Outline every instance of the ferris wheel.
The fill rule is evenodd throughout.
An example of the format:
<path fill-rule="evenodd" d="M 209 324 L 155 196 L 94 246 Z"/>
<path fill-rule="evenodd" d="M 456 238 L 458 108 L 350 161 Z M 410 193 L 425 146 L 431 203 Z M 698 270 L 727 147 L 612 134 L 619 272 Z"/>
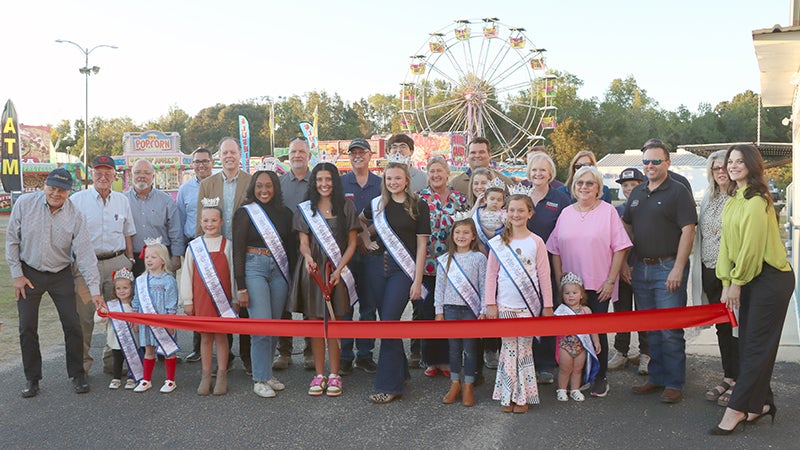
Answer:
<path fill-rule="evenodd" d="M 555 129 L 557 108 L 552 103 L 557 93 L 556 76 L 548 72 L 544 55 L 545 49 L 534 46 L 525 34 L 525 28 L 507 26 L 495 18 L 457 20 L 430 35 L 416 53 L 410 57 L 409 69 L 401 88 L 401 124 L 404 131 L 413 133 L 436 132 L 465 132 L 468 140 L 478 136 L 487 137 L 493 144 L 493 155 L 504 159 L 521 157 L 530 145 L 536 145 L 544 140 L 544 131 Z"/>

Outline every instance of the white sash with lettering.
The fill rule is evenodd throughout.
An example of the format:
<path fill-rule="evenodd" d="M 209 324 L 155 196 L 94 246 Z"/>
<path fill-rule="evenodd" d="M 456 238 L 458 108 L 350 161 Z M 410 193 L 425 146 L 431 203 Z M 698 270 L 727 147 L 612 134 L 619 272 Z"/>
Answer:
<path fill-rule="evenodd" d="M 255 203 L 250 203 L 243 206 L 250 217 L 252 222 L 275 260 L 283 276 L 289 285 L 291 285 L 290 271 L 288 257 L 279 234 L 270 220 L 268 216 L 260 206 Z"/>
<path fill-rule="evenodd" d="M 450 266 L 450 270 L 446 272 L 447 268 L 447 261 L 450 254 L 445 254 L 437 258 L 438 269 L 444 273 L 449 283 L 456 291 L 470 308 L 477 318 L 481 312 L 481 299 L 478 290 L 475 286 L 469 279 L 463 269 L 454 256 L 451 261 Z"/>
<path fill-rule="evenodd" d="M 371 205 L 373 218 L 373 224 L 377 233 L 383 242 L 385 247 L 396 263 L 406 274 L 414 282 L 416 264 L 415 259 L 401 241 L 389 224 L 386 218 L 384 209 L 379 211 L 381 198 L 380 196 L 375 198 L 371 201 Z M 428 292 L 423 284 L 421 287 L 421 298 L 427 297 Z"/>
<path fill-rule="evenodd" d="M 138 347 L 131 329 L 129 323 L 122 320 L 112 318 L 110 321 L 123 355 L 134 378 L 138 383 L 143 377 L 143 363 L 140 355 L 138 351 Z M 112 312 L 125 312 L 120 300 L 115 299 L 106 302 L 108 310 Z"/>
<path fill-rule="evenodd" d="M 476 225 L 479 240 L 485 245 L 483 246 L 488 246 L 488 243 L 491 238 L 498 235 L 502 231 L 504 227 L 501 227 L 496 230 L 494 236 L 489 237 L 483 230 L 480 220 L 479 215 L 479 210 L 486 207 L 484 206 L 476 209 L 473 215 L 473 219 Z"/>
<path fill-rule="evenodd" d="M 539 317 L 543 301 L 541 293 L 522 262 L 516 254 L 509 246 L 504 244 L 500 236 L 496 236 L 489 241 L 489 248 L 493 251 L 501 266 L 510 278 L 525 301 L 529 310 L 534 317 Z"/>
<path fill-rule="evenodd" d="M 590 382 L 594 381 L 595 377 L 599 370 L 599 360 L 596 354 L 594 346 L 589 335 L 590 334 L 578 334 L 576 335 L 587 353 L 587 356 L 585 365 L 584 380 L 586 382 Z M 565 304 L 561 304 L 554 312 L 554 316 L 562 316 L 579 315 Z"/>
<path fill-rule="evenodd" d="M 171 356 L 179 350 L 177 343 L 172 335 L 168 333 L 166 329 L 162 327 L 157 327 L 149 326 L 150 329 L 158 343 L 158 351 L 165 356 Z M 136 291 L 142 311 L 147 314 L 158 314 L 155 310 L 153 306 L 149 291 L 148 282 L 149 274 L 145 273 L 145 275 L 141 276 L 136 279 Z"/>
<path fill-rule="evenodd" d="M 316 215 L 312 215 L 310 200 L 298 204 L 298 210 L 300 211 L 320 246 L 337 269 L 341 266 L 342 255 L 332 231 L 326 220 L 318 210 Z M 345 264 L 341 272 L 341 277 L 347 288 L 351 306 L 355 304 L 358 299 L 355 287 L 355 281 L 352 273 Z M 345 217 L 337 217 L 338 226 L 346 226 L 345 221 Z"/>
<path fill-rule="evenodd" d="M 219 316 L 225 318 L 238 318 L 237 314 L 233 310 L 219 278 L 203 237 L 199 237 L 191 241 L 189 245 L 194 261 L 194 265 L 212 299 Z M 220 251 L 224 244 L 220 243 Z M 224 243 L 225 238 L 222 237 Z"/>

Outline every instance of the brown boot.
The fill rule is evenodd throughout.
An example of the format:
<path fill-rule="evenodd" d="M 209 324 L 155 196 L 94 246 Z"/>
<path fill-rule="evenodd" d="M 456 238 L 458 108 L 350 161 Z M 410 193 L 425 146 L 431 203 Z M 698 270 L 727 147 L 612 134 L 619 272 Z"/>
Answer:
<path fill-rule="evenodd" d="M 474 405 L 474 387 L 473 383 L 466 383 L 463 385 L 462 398 L 462 405 L 465 406 L 470 407 Z"/>
<path fill-rule="evenodd" d="M 442 402 L 445 404 L 451 404 L 456 402 L 459 395 L 461 391 L 461 385 L 459 381 L 451 381 L 450 387 L 448 393 L 443 397 Z"/>
<path fill-rule="evenodd" d="M 223 369 L 217 371 L 216 383 L 215 383 L 213 391 L 213 395 L 225 395 L 227 392 L 227 370 L 223 368 Z"/>
<path fill-rule="evenodd" d="M 207 396 L 210 394 L 211 386 L 211 375 L 210 371 L 203 371 L 202 374 L 201 381 L 197 389 L 197 394 L 201 396 Z"/>

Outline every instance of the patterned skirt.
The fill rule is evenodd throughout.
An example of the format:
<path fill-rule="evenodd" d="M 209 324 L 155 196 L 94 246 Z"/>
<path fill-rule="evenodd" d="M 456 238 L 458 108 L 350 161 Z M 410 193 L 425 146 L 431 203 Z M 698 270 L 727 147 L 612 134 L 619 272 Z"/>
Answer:
<path fill-rule="evenodd" d="M 499 358 L 496 380 L 492 398 L 500 401 L 502 406 L 533 404 L 538 404 L 539 400 L 537 383 L 534 364 L 532 346 L 533 337 L 503 337 Z M 509 309 L 499 308 L 499 318 L 528 318 L 533 316 L 527 309 Z"/>

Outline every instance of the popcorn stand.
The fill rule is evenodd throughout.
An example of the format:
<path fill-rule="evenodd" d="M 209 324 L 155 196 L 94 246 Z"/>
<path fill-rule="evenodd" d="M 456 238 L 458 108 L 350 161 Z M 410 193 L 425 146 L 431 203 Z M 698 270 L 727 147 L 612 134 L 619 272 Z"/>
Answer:
<path fill-rule="evenodd" d="M 191 155 L 186 155 L 180 151 L 180 135 L 176 132 L 163 132 L 155 130 L 149 130 L 142 132 L 126 132 L 123 137 L 123 155 L 114 157 L 118 171 L 122 172 L 122 179 L 125 191 L 132 187 L 133 180 L 131 171 L 134 163 L 141 159 L 147 159 L 154 165 L 155 169 L 154 187 L 158 189 L 167 192 L 175 198 L 181 184 L 191 177 Z"/>

